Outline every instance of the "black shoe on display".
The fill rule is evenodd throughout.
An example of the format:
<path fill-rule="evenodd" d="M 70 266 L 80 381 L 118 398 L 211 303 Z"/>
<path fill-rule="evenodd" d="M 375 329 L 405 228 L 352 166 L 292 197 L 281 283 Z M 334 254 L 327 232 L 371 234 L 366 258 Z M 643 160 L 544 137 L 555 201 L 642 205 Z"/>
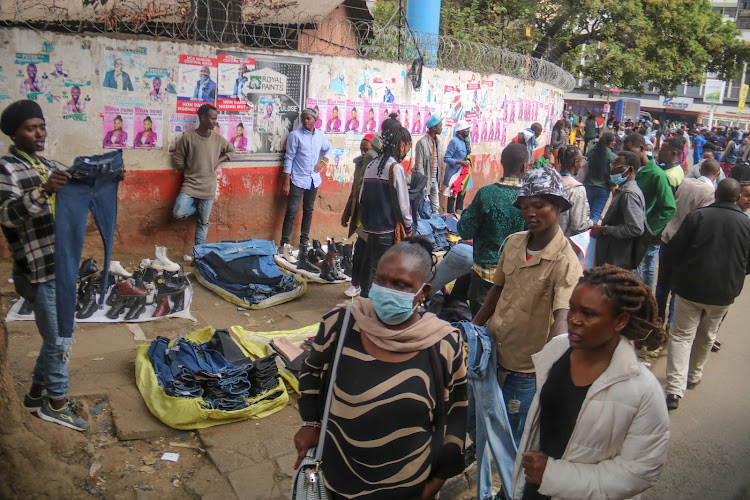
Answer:
<path fill-rule="evenodd" d="M 83 261 L 79 269 L 79 280 L 82 281 L 92 277 L 98 276 L 100 272 L 97 267 L 93 258 L 90 258 Z"/>
<path fill-rule="evenodd" d="M 18 312 L 18 314 L 22 316 L 29 315 L 33 312 L 33 303 L 25 299 L 21 306 Z"/>
<path fill-rule="evenodd" d="M 125 321 L 129 321 L 140 318 L 138 317 L 142 314 L 145 309 L 145 298 L 137 298 L 133 299 L 133 303 L 125 317 Z"/>
<path fill-rule="evenodd" d="M 345 274 L 351 277 L 353 274 L 353 247 L 350 243 L 349 245 L 343 245 L 342 250 L 342 269 Z"/>
<path fill-rule="evenodd" d="M 119 287 L 115 281 L 110 293 L 105 301 L 105 304 L 112 307 L 116 304 L 119 299 Z"/>
<path fill-rule="evenodd" d="M 178 294 L 172 295 L 173 306 L 171 310 L 171 313 L 182 311 L 184 308 L 184 291 Z"/>
<path fill-rule="evenodd" d="M 186 280 L 182 277 L 169 277 L 165 276 L 161 278 L 157 278 L 156 282 L 157 294 L 161 296 L 177 294 L 183 292 L 187 286 Z"/>
<path fill-rule="evenodd" d="M 114 306 L 106 313 L 106 316 L 111 319 L 117 319 L 122 313 L 131 301 L 131 297 L 125 296 L 120 296 Z"/>
<path fill-rule="evenodd" d="M 308 256 L 307 253 L 300 249 L 297 266 L 298 269 L 306 271 L 313 273 L 319 273 L 320 269 L 318 268 L 308 260 Z"/>
<path fill-rule="evenodd" d="M 322 262 L 322 266 L 320 272 L 320 277 L 325 280 L 329 282 L 334 282 L 336 279 L 332 273 L 332 269 L 327 260 Z"/>
<path fill-rule="evenodd" d="M 324 260 L 326 257 L 326 252 L 322 249 L 322 245 L 320 241 L 318 240 L 313 240 L 313 249 L 315 250 L 317 259 L 320 260 Z"/>
<path fill-rule="evenodd" d="M 96 299 L 94 279 L 90 278 L 81 284 L 81 293 L 79 293 L 79 309 L 75 316 L 79 319 L 85 319 L 91 317 L 98 308 L 98 305 Z"/>

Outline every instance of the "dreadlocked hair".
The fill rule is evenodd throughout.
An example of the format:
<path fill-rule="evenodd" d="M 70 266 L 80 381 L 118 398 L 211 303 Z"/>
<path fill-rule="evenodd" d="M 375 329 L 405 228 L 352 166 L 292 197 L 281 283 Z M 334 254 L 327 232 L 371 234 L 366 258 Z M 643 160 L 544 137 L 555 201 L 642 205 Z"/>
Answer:
<path fill-rule="evenodd" d="M 411 133 L 403 126 L 397 124 L 383 133 L 381 150 L 376 159 L 378 166 L 377 175 L 380 177 L 389 158 L 394 158 L 398 163 L 404 159 L 400 155 L 400 151 L 403 144 L 411 144 Z"/>
<path fill-rule="evenodd" d="M 569 171 L 570 166 L 580 152 L 579 148 L 573 145 L 566 145 L 559 150 L 558 156 L 560 164 L 560 171 Z"/>
<path fill-rule="evenodd" d="M 605 264 L 585 271 L 578 285 L 598 286 L 602 288 L 611 302 L 615 314 L 627 313 L 631 316 L 621 334 L 634 342 L 636 349 L 644 347 L 649 350 L 654 350 L 668 342 L 668 335 L 659 322 L 657 303 L 649 287 L 642 282 L 630 271 L 609 264 Z"/>

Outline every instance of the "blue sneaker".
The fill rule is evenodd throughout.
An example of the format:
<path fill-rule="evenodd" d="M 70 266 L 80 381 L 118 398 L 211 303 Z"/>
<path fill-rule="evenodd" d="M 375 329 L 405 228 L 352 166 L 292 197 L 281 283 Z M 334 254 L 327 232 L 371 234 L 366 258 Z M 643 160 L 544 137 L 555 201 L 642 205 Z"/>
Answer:
<path fill-rule="evenodd" d="M 26 410 L 33 414 L 37 414 L 41 407 L 45 399 L 44 394 L 41 395 L 37 398 L 32 397 L 29 392 L 24 396 L 23 405 Z"/>
<path fill-rule="evenodd" d="M 73 408 L 73 403 L 69 401 L 60 409 L 55 409 L 50 406 L 49 399 L 46 399 L 38 412 L 38 416 L 43 420 L 59 424 L 72 429 L 80 431 L 85 431 L 89 429 L 89 425 L 87 421 L 78 415 Z"/>

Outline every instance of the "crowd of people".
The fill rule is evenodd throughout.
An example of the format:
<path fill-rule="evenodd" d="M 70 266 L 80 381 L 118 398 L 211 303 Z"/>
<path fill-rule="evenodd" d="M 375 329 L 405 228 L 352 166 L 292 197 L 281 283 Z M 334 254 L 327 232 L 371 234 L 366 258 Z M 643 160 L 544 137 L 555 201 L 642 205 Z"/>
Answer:
<path fill-rule="evenodd" d="M 415 141 L 396 115 L 384 121 L 380 132 L 364 136 L 341 224 L 358 237 L 354 250 L 350 322 L 345 303 L 325 314 L 301 373 L 299 409 L 303 424 L 293 440 L 301 462 L 319 442 L 323 420 L 327 422 L 323 466 L 330 498 L 435 498 L 446 480 L 464 470 L 467 436 L 478 437 L 478 419 L 501 415 L 508 426 L 489 430 L 504 435 L 505 463 L 495 464 L 512 478 L 499 495 L 517 500 L 547 498 L 631 498 L 656 483 L 667 457 L 670 411 L 701 381 L 710 350 L 719 348 L 716 333 L 750 271 L 750 171 L 746 133 L 698 128 L 692 138 L 687 127 L 663 127 L 658 123 L 610 123 L 600 129 L 593 118 L 567 116 L 555 123 L 541 158 L 534 162 L 544 128 L 537 122 L 519 133 L 501 152 L 502 178 L 478 189 L 465 209 L 465 194 L 473 188 L 470 124 L 459 120 L 448 144 L 443 144 L 443 121 L 433 114 L 426 123 L 427 133 L 416 141 L 413 163 L 405 161 Z M 71 178 L 64 167 L 41 156 L 47 135 L 42 109 L 33 101 L 16 101 L 3 110 L 0 128 L 14 143 L 0 162 L 0 224 L 13 254 L 15 286 L 33 305 L 43 343 L 24 406 L 44 419 L 81 431 L 89 426 L 67 399 L 67 348 L 57 332 L 54 261 L 54 196 Z M 318 187 L 332 151 L 324 133 L 316 128 L 317 110 L 303 109 L 299 126 L 288 138 L 280 189 L 287 203 L 278 253 L 293 260 L 289 240 L 300 205 L 304 208 L 299 248 L 306 251 Z M 216 168 L 232 156 L 233 146 L 214 131 L 217 110 L 208 104 L 198 110 L 199 128 L 184 135 L 176 147 L 173 164 L 186 174 L 173 216 L 197 216 L 195 244 L 204 243 L 216 187 Z M 438 262 L 429 239 L 414 235 L 421 212 L 415 208 L 415 194 L 429 215 L 447 212 L 455 216 L 460 240 Z M 666 388 L 636 356 L 636 349 L 656 350 L 668 343 Z M 476 343 L 465 338 L 467 329 L 488 340 L 489 372 L 477 372 Z M 492 386 L 500 401 L 491 404 L 467 387 L 480 376 Z M 493 496 L 487 481 L 479 480 L 481 499 Z M 702 150 L 689 166 L 689 144 Z M 300 250 L 297 265 L 311 267 Z M 587 247 L 573 240 L 588 234 Z"/>

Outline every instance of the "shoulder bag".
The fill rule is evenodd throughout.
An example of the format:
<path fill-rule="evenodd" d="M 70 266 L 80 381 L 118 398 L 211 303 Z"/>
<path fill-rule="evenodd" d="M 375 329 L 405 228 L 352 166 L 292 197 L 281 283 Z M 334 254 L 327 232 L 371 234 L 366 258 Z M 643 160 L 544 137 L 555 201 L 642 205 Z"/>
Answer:
<path fill-rule="evenodd" d="M 325 482 L 322 467 L 322 455 L 327 431 L 328 421 L 335 381 L 339 363 L 344 344 L 345 337 L 348 331 L 351 314 L 352 302 L 348 302 L 337 343 L 337 348 L 332 362 L 326 397 L 326 401 L 321 423 L 320 438 L 317 446 L 308 450 L 307 455 L 302 461 L 296 473 L 291 494 L 291 500 L 328 500 L 329 496 L 325 486 Z"/>
<path fill-rule="evenodd" d="M 394 244 L 398 243 L 406 238 L 406 233 L 398 203 L 394 196 L 394 189 L 393 174 L 395 162 L 391 164 L 389 172 L 389 182 L 390 188 L 389 190 L 391 198 L 391 203 L 396 223 L 394 234 Z"/>

